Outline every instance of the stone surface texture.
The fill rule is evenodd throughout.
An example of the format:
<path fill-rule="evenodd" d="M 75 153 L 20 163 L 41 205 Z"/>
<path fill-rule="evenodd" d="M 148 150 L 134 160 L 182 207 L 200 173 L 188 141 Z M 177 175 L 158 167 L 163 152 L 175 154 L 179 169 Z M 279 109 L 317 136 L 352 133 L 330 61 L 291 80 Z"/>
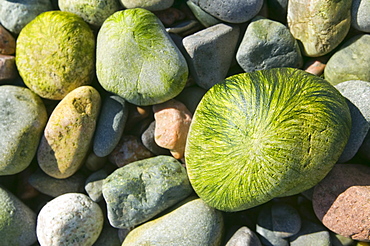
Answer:
<path fill-rule="evenodd" d="M 262 245 L 257 235 L 251 230 L 248 227 L 244 226 L 240 228 L 239 228 L 227 242 L 225 245 L 226 246 L 262 246 Z"/>
<path fill-rule="evenodd" d="M 370 31 L 370 21 L 368 17 L 369 17 L 370 13 L 370 2 L 366 0 L 351 0 L 353 1 L 352 5 L 351 14 L 352 19 L 351 20 L 352 27 L 360 31 L 369 33 Z"/>
<path fill-rule="evenodd" d="M 157 11 L 166 9 L 172 6 L 174 2 L 174 0 L 120 0 L 121 4 L 126 8 L 143 8 L 152 11 Z"/>
<path fill-rule="evenodd" d="M 1 24 L 0 27 L 0 54 L 7 55 L 11 55 L 15 53 L 15 49 L 16 45 L 15 39 L 10 32 L 8 32 Z"/>
<path fill-rule="evenodd" d="M 10 55 L 4 55 L 0 54 L 0 81 L 3 80 L 8 80 L 12 79 L 16 76 L 17 72 L 16 66 L 15 63 L 15 57 Z"/>

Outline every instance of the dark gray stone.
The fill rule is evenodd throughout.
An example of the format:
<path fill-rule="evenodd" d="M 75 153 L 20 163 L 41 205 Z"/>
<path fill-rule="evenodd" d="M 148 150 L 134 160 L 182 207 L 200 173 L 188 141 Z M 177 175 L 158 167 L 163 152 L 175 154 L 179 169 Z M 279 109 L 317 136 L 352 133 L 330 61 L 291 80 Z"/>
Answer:
<path fill-rule="evenodd" d="M 319 224 L 317 224 L 307 220 L 303 220 L 305 221 L 302 221 L 302 225 L 301 229 L 298 234 L 290 238 L 290 246 L 311 246 L 314 241 L 314 246 L 330 246 L 331 244 L 330 239 L 330 235 L 327 229 L 323 226 Z"/>
<path fill-rule="evenodd" d="M 204 89 L 198 86 L 194 85 L 195 86 L 186 87 L 176 98 L 176 100 L 180 100 L 193 115 L 200 101 L 206 92 L 207 90 Z"/>
<path fill-rule="evenodd" d="M 171 155 L 170 151 L 167 149 L 161 147 L 156 144 L 154 135 L 155 133 L 155 121 L 153 121 L 149 126 L 143 133 L 141 137 L 142 144 L 150 151 L 154 154 L 157 155 Z"/>
<path fill-rule="evenodd" d="M 102 191 L 103 183 L 104 179 L 108 176 L 108 172 L 104 169 L 99 170 L 93 173 L 86 179 L 85 186 L 85 190 L 89 196 L 91 200 L 95 201 L 93 202 L 98 202 L 102 200 L 103 198 Z"/>
<path fill-rule="evenodd" d="M 170 156 L 157 156 L 155 157 L 133 162 L 116 170 L 105 179 L 103 185 L 103 195 L 107 204 L 108 216 L 111 225 L 117 228 L 129 228 L 144 222 L 150 219 L 171 206 L 187 197 L 192 191 L 185 169 L 177 160 Z"/>
<path fill-rule="evenodd" d="M 244 226 L 240 228 L 234 233 L 234 234 L 228 241 L 225 246 L 262 246 L 262 245 L 257 235 L 251 230 L 248 227 Z"/>

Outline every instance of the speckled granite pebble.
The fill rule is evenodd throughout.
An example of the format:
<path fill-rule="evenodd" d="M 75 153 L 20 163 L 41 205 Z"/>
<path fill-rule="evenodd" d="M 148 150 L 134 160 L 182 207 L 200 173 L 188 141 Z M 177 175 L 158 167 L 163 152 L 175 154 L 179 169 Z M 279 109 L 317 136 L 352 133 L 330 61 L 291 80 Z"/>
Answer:
<path fill-rule="evenodd" d="M 42 208 L 37 218 L 37 229 L 36 227 L 37 238 L 41 246 L 62 245 L 67 245 L 90 246 L 96 241 L 103 227 L 103 223 L 104 219 L 102 211 L 99 205 L 90 200 L 89 196 L 79 193 L 68 193 L 53 199 Z"/>

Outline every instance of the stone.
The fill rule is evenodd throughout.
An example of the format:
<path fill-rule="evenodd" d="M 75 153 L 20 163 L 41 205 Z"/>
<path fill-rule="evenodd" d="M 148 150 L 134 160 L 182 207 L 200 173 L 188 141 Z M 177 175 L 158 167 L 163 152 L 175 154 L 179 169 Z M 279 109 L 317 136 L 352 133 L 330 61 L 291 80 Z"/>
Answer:
<path fill-rule="evenodd" d="M 12 175 L 21 172 L 29 166 L 37 151 L 37 149 L 42 133 L 47 121 L 47 115 L 45 107 L 40 97 L 26 88 L 10 85 L 0 86 L 0 157 L 0 175 Z"/>
<path fill-rule="evenodd" d="M 257 235 L 251 230 L 247 227 L 245 226 L 243 226 L 239 228 L 227 242 L 225 246 L 262 246 L 262 245 Z"/>
<path fill-rule="evenodd" d="M 201 199 L 195 199 L 187 199 L 165 214 L 158 218 L 141 225 L 129 232 L 129 233 L 121 246 L 148 245 L 185 246 L 216 246 L 221 245 L 221 240 L 223 232 L 223 220 L 222 213 L 219 211 L 206 205 Z"/>
<path fill-rule="evenodd" d="M 140 8 L 135 8 L 116 12 L 105 21 L 98 33 L 97 42 L 96 72 L 98 80 L 102 87 L 109 92 L 119 95 L 127 101 L 138 106 L 145 106 L 152 105 L 164 102 L 178 95 L 185 86 L 188 75 L 188 67 L 184 57 L 165 29 L 161 21 L 154 14 L 147 10 Z"/>
<path fill-rule="evenodd" d="M 113 150 L 116 146 L 121 138 L 124 130 L 128 115 L 128 108 L 125 100 L 120 97 L 115 95 L 111 95 L 103 100 L 98 122 L 97 123 L 96 129 L 93 142 L 93 150 L 96 155 L 100 157 L 108 156 Z"/>
<path fill-rule="evenodd" d="M 104 226 L 99 237 L 93 245 L 94 246 L 121 246 L 122 243 L 118 236 L 118 231 L 117 229 L 112 227 L 109 225 L 104 225 Z"/>
<path fill-rule="evenodd" d="M 291 0 L 288 5 L 287 14 L 287 19 L 289 28 L 293 36 L 302 43 L 304 56 L 314 57 L 323 56 L 336 48 L 344 39 L 350 29 L 351 21 L 351 7 L 352 1 L 343 0 L 337 1 L 326 1 L 314 0 L 310 1 L 300 0 Z"/>
<path fill-rule="evenodd" d="M 315 187 L 313 197 L 313 206 L 316 216 L 322 221 L 323 225 L 332 231 L 343 236 L 360 241 L 370 241 L 370 223 L 367 216 L 370 212 L 370 207 L 369 203 L 370 197 L 370 167 L 358 164 L 336 164 L 329 174 Z"/>
<path fill-rule="evenodd" d="M 355 36 L 348 40 L 344 42 L 340 49 L 331 56 L 326 65 L 324 72 L 324 76 L 327 81 L 334 85 L 347 81 L 351 80 L 355 80 L 370 81 L 370 71 L 368 68 L 368 64 L 370 64 L 370 34 L 361 34 Z"/>
<path fill-rule="evenodd" d="M 80 17 L 72 13 L 61 11 L 49 11 L 39 15 L 23 28 L 17 39 L 16 54 L 16 63 L 19 73 L 27 87 L 42 97 L 53 100 L 61 100 L 70 92 L 74 89 L 80 86 L 91 84 L 95 72 L 94 68 L 95 58 L 95 38 L 93 33 L 88 24 Z"/>
<path fill-rule="evenodd" d="M 314 246 L 331 246 L 330 235 L 326 228 L 320 224 L 315 223 L 308 220 L 303 220 L 301 229 L 298 234 L 290 238 L 290 246 L 311 246 L 314 241 Z"/>
<path fill-rule="evenodd" d="M 186 3 L 194 15 L 197 19 L 203 26 L 207 28 L 208 27 L 221 23 L 221 20 L 218 19 L 214 17 L 205 11 L 193 2 L 189 0 L 187 0 Z"/>
<path fill-rule="evenodd" d="M 4 55 L 0 54 L 0 81 L 3 80 L 9 80 L 15 78 L 17 71 L 15 64 L 15 57 L 10 55 Z"/>
<path fill-rule="evenodd" d="M 90 86 L 80 86 L 69 93 L 59 103 L 50 116 L 41 139 L 37 154 L 37 159 L 40 167 L 45 173 L 54 178 L 63 179 L 71 176 L 83 165 L 85 157 L 87 156 L 93 137 L 100 107 L 100 96 L 97 90 Z"/>
<path fill-rule="evenodd" d="M 325 58 L 311 58 L 311 59 L 307 61 L 304 65 L 303 69 L 307 72 L 308 72 L 317 76 L 321 76 L 323 73 L 326 66 L 327 59 Z"/>
<path fill-rule="evenodd" d="M 35 230 L 36 226 L 36 214 L 27 206 L 20 200 L 10 192 L 1 186 L 0 187 L 0 227 L 1 245 L 17 245 L 24 246 L 31 245 L 37 241 Z"/>
<path fill-rule="evenodd" d="M 37 238 L 41 246 L 60 245 L 71 245 L 90 246 L 96 241 L 102 231 L 104 219 L 102 211 L 99 205 L 90 200 L 89 196 L 79 193 L 68 193 L 55 198 L 42 207 L 37 218 L 37 226 L 36 228 Z"/>
<path fill-rule="evenodd" d="M 103 168 L 106 163 L 108 159 L 108 157 L 100 157 L 93 153 L 95 152 L 91 151 L 92 152 L 88 153 L 84 164 L 87 169 L 91 171 L 96 171 L 102 168 Z"/>
<path fill-rule="evenodd" d="M 91 25 L 96 27 L 100 27 L 105 20 L 111 15 L 122 8 L 119 0 L 82 0 L 78 1 L 70 0 L 59 0 L 58 2 L 59 10 L 69 12 L 76 14 L 84 19 L 84 21 Z"/>
<path fill-rule="evenodd" d="M 105 178 L 108 177 L 108 173 L 104 168 L 93 173 L 86 179 L 85 184 L 85 188 L 86 192 L 92 201 L 96 202 L 100 202 L 103 198 L 102 191 L 103 183 Z"/>
<path fill-rule="evenodd" d="M 233 0 L 225 1 L 227 0 L 215 0 L 211 1 L 207 0 L 190 0 L 206 12 L 210 14 L 216 18 L 229 23 L 243 23 L 248 21 L 255 17 L 261 9 L 263 5 L 263 0 L 247 0 L 243 1 Z"/>
<path fill-rule="evenodd" d="M 171 155 L 170 151 L 157 145 L 157 144 L 155 141 L 155 132 L 156 124 L 154 120 L 149 126 L 143 133 L 141 136 L 141 140 L 143 145 L 151 152 L 155 155 Z"/>
<path fill-rule="evenodd" d="M 108 216 L 109 221 L 112 226 L 118 228 L 129 228 L 140 224 L 147 221 L 166 209 L 189 196 L 192 191 L 185 169 L 177 160 L 170 156 L 156 156 L 156 157 L 134 162 L 116 170 L 105 179 L 103 183 L 103 195 L 107 204 Z"/>
<path fill-rule="evenodd" d="M 281 22 L 274 21 L 258 16 L 251 21 L 247 28 L 242 41 L 237 51 L 236 58 L 238 63 L 245 72 L 249 72 L 277 67 L 293 67 L 298 68 L 303 65 L 303 61 L 298 43 L 294 38 L 287 27 L 280 23 Z"/>
<path fill-rule="evenodd" d="M 49 11 L 53 9 L 50 0 L 19 0 L 15 1 L 1 0 L 0 3 L 0 22 L 6 29 L 15 34 L 19 34 L 22 29 L 30 22 L 40 14 L 44 12 Z"/>
<path fill-rule="evenodd" d="M 348 161 L 353 158 L 358 151 L 362 144 L 370 128 L 370 110 L 368 106 L 370 102 L 370 83 L 365 81 L 354 80 L 342 82 L 336 85 L 335 86 L 343 96 L 347 98 L 347 103 L 351 112 L 352 124 L 351 130 L 350 137 L 344 150 L 341 156 L 338 161 L 338 163 L 343 163 Z"/>
<path fill-rule="evenodd" d="M 128 0 L 120 0 L 120 1 L 125 8 L 143 8 L 152 11 L 157 11 L 166 9 L 172 6 L 174 2 L 174 0 Z"/>
<path fill-rule="evenodd" d="M 155 105 L 153 107 L 154 117 L 156 122 L 155 129 L 155 142 L 161 147 L 169 149 L 171 153 L 176 159 L 180 159 L 184 157 L 185 147 L 187 137 L 189 129 L 191 123 L 192 115 L 188 110 L 185 105 L 178 101 L 173 99 L 164 103 Z"/>
<path fill-rule="evenodd" d="M 109 161 L 119 167 L 122 167 L 132 162 L 145 159 L 153 156 L 153 154 L 141 143 L 139 138 L 135 136 L 131 135 L 123 135 L 120 141 L 113 151 L 110 153 L 108 157 Z"/>
<path fill-rule="evenodd" d="M 185 20 L 178 23 L 176 23 L 170 27 L 166 28 L 166 32 L 167 32 L 171 35 L 175 34 L 181 37 L 185 37 L 193 34 L 203 29 L 203 27 L 197 20 L 193 20 L 191 19 L 189 20 Z M 182 51 L 184 50 L 179 49 Z"/>
<path fill-rule="evenodd" d="M 370 21 L 368 17 L 370 14 L 370 4 L 368 1 L 364 0 L 353 0 L 352 4 L 351 15 L 352 19 L 351 20 L 352 27 L 353 27 L 359 31 L 369 33 L 370 31 Z"/>
<path fill-rule="evenodd" d="M 189 111 L 190 111 L 193 115 L 200 101 L 206 92 L 207 90 L 204 89 L 196 85 L 192 86 L 190 86 L 185 88 L 175 99 L 183 103 Z"/>
<path fill-rule="evenodd" d="M 15 53 L 15 49 L 16 45 L 15 39 L 10 32 L 8 32 L 0 23 L 0 54 L 7 55 L 11 55 Z"/>
<path fill-rule="evenodd" d="M 31 175 L 28 180 L 30 184 L 40 192 L 44 194 L 48 195 L 52 197 L 56 197 L 68 193 L 76 193 L 83 192 L 84 190 L 85 176 L 80 173 L 76 173 L 73 175 L 65 179 L 56 179 L 51 177 L 43 172 L 39 169 Z"/>
<path fill-rule="evenodd" d="M 205 29 L 188 36 L 183 39 L 183 44 L 186 51 L 191 75 L 196 83 L 201 87 L 207 90 L 217 83 L 225 79 L 236 51 L 236 47 L 239 36 L 239 27 L 221 23 L 223 24 L 218 24 Z"/>

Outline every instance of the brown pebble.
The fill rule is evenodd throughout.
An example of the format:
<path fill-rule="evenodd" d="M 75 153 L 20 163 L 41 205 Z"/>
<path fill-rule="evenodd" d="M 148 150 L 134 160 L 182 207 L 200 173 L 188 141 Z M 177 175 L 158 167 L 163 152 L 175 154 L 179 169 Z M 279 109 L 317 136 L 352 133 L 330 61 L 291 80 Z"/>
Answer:
<path fill-rule="evenodd" d="M 16 75 L 16 73 L 15 58 L 14 56 L 6 55 L 1 55 L 0 53 L 0 80 L 5 80 L 14 78 Z"/>
<path fill-rule="evenodd" d="M 319 58 L 314 58 L 307 61 L 304 66 L 304 70 L 307 72 L 315 75 L 318 76 L 322 75 L 326 66 L 326 63 L 328 59 L 328 57 L 321 57 Z"/>
<path fill-rule="evenodd" d="M 178 9 L 174 8 L 170 8 L 163 10 L 159 11 L 155 11 L 154 13 L 161 21 L 165 26 L 169 26 L 180 20 L 183 20 L 186 16 L 183 12 Z"/>
<path fill-rule="evenodd" d="M 11 55 L 15 53 L 16 42 L 14 37 L 1 25 L 0 26 L 0 54 L 7 55 Z"/>

